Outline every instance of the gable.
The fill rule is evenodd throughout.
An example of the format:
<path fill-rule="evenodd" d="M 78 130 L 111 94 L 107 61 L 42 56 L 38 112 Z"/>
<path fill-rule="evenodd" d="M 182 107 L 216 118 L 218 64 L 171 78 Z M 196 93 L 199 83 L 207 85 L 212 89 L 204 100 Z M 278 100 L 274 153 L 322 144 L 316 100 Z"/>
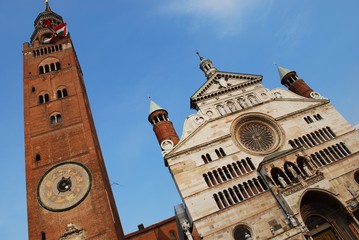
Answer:
<path fill-rule="evenodd" d="M 245 74 L 225 72 L 218 72 L 207 80 L 194 94 L 191 98 L 191 108 L 197 109 L 197 103 L 219 95 L 226 94 L 233 91 L 255 84 L 260 84 L 262 80 L 262 76 L 260 75 Z"/>
<path fill-rule="evenodd" d="M 212 119 L 204 118 L 199 118 L 203 121 L 198 121 L 200 113 L 189 116 L 184 123 L 183 133 L 179 143 L 174 148 L 165 158 L 179 154 L 197 146 L 204 146 L 214 141 L 229 137 L 230 137 L 230 129 L 234 120 L 244 114 L 253 113 L 263 113 L 274 118 L 278 121 L 280 121 L 284 118 L 294 115 L 329 102 L 328 100 L 321 100 L 309 99 L 298 96 L 286 90 L 280 91 L 283 95 L 288 92 L 286 97 L 293 95 L 292 98 L 274 98 L 273 100 L 250 108 L 241 110 L 234 113 L 230 113 L 224 116 Z M 280 89 L 276 89 L 277 92 Z"/>

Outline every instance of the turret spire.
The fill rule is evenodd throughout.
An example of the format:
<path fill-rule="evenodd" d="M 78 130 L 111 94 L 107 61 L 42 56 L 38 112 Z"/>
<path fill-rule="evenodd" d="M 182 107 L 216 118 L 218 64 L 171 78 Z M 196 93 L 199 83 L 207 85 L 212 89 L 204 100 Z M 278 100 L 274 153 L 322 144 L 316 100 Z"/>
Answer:
<path fill-rule="evenodd" d="M 210 59 L 205 59 L 201 56 L 199 52 L 197 51 L 196 53 L 199 57 L 201 62 L 200 63 L 200 68 L 205 74 L 208 80 L 217 70 L 216 67 L 215 67 Z"/>
<path fill-rule="evenodd" d="M 282 80 L 284 76 L 291 72 L 293 72 L 293 71 L 280 66 L 276 64 L 275 64 L 277 68 L 280 78 L 280 80 Z"/>
<path fill-rule="evenodd" d="M 150 98 L 150 109 L 149 114 L 151 114 L 156 111 L 159 110 L 165 110 L 157 104 Z"/>

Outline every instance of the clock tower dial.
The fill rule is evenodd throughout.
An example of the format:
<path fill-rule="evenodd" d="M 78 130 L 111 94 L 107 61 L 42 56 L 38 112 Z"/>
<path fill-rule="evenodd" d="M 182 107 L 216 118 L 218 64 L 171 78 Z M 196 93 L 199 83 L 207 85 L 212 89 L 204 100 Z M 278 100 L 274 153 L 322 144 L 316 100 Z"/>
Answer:
<path fill-rule="evenodd" d="M 56 165 L 47 171 L 43 176 L 39 183 L 37 191 L 37 197 L 39 202 L 42 207 L 50 211 L 65 211 L 75 207 L 83 201 L 91 190 L 92 178 L 90 171 L 82 164 L 74 162 L 67 162 Z"/>

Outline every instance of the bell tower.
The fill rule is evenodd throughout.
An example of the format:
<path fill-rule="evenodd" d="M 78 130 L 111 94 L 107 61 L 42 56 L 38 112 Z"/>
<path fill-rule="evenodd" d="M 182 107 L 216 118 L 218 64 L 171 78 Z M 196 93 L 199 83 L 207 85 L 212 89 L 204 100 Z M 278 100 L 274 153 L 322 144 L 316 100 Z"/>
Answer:
<path fill-rule="evenodd" d="M 61 16 L 52 11 L 47 0 L 45 10 L 38 15 L 34 23 L 34 30 L 29 43 L 23 43 L 23 68 L 25 144 L 26 178 L 29 240 L 67 239 L 95 239 L 99 240 L 124 239 L 124 236 L 97 135 L 85 87 L 83 76 L 70 35 L 67 32 L 67 27 Z"/>
<path fill-rule="evenodd" d="M 157 138 L 159 144 L 163 153 L 164 154 L 171 150 L 179 141 L 179 138 L 172 123 L 169 119 L 168 116 L 168 112 L 157 104 L 152 100 L 150 100 L 150 112 L 148 117 L 148 121 L 150 122 L 153 127 L 153 130 Z M 167 166 L 167 164 L 165 161 L 165 165 Z"/>

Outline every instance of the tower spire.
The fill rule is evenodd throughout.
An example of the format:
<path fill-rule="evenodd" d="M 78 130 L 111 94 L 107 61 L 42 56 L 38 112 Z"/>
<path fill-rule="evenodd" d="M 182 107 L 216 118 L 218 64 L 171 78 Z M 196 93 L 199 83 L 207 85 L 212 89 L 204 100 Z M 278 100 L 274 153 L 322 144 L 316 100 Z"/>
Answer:
<path fill-rule="evenodd" d="M 199 51 L 196 51 L 197 56 L 198 55 L 200 60 L 202 61 L 204 58 L 200 55 Z"/>
<path fill-rule="evenodd" d="M 31 44 L 34 44 L 37 39 L 38 44 L 42 42 L 46 39 L 50 37 L 53 33 L 51 30 L 46 27 L 43 26 L 43 22 L 46 21 L 50 21 L 52 25 L 53 28 L 63 23 L 63 17 L 58 14 L 52 11 L 48 0 L 45 0 L 45 9 L 43 12 L 39 13 L 37 17 L 34 22 L 34 31 L 30 38 Z"/>
<path fill-rule="evenodd" d="M 210 59 L 206 59 L 202 57 L 198 51 L 196 53 L 199 57 L 201 62 L 200 63 L 200 68 L 204 73 L 207 78 L 207 80 L 217 71 L 216 67 L 215 67 Z"/>
<path fill-rule="evenodd" d="M 49 1 L 47 0 L 45 0 L 45 12 L 50 12 L 51 10 L 50 6 L 49 5 Z"/>

